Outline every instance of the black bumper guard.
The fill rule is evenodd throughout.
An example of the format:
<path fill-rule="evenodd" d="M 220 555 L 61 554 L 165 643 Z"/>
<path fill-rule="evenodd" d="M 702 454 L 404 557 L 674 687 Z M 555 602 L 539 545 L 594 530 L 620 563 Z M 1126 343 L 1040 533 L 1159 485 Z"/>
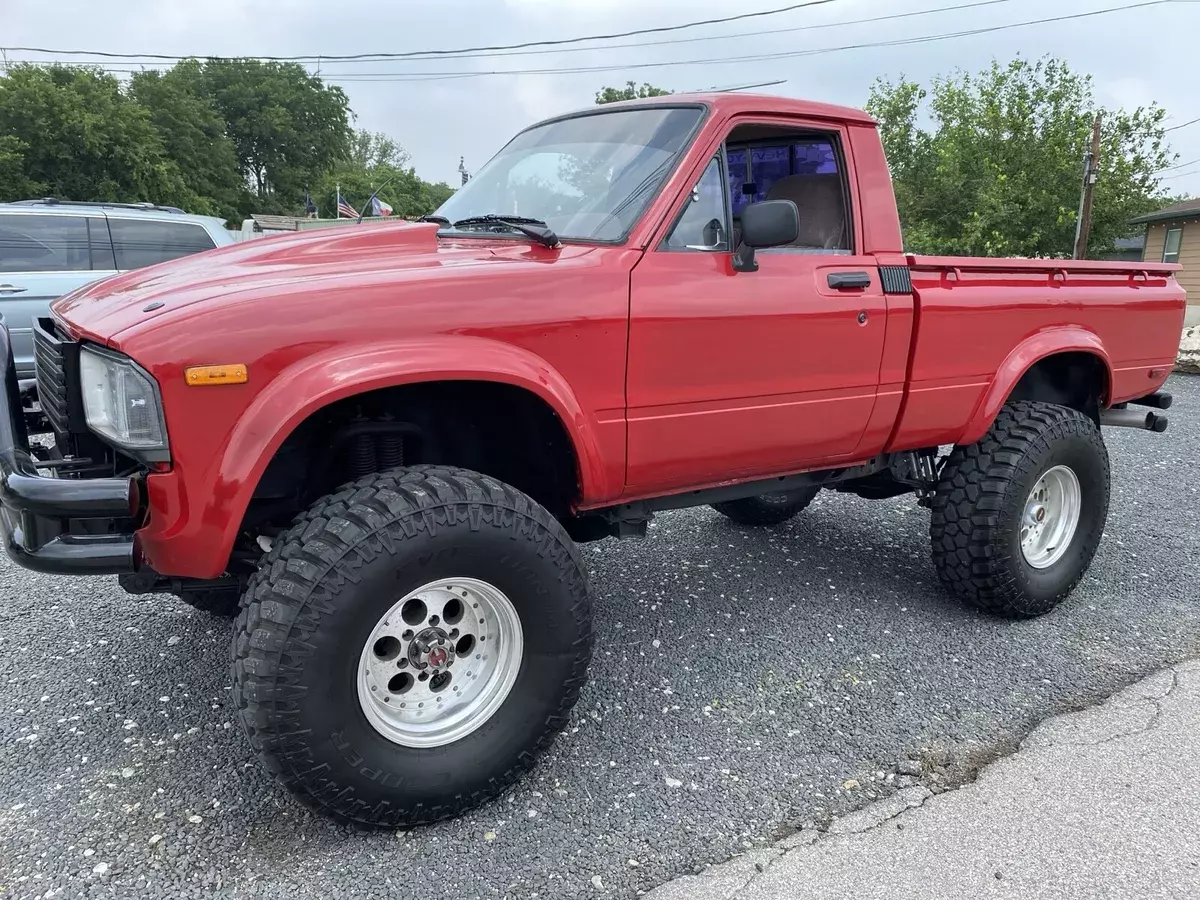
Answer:
<path fill-rule="evenodd" d="M 134 479 L 110 477 L 73 479 L 40 476 L 30 448 L 20 385 L 18 381 L 9 336 L 0 315 L 0 361 L 4 369 L 4 389 L 0 396 L 0 535 L 11 558 L 25 568 L 47 573 L 97 575 L 135 572 L 134 538 L 132 533 L 71 533 L 71 520 L 86 520 L 85 530 L 111 532 L 120 524 L 131 525 L 138 501 L 138 487 Z"/>

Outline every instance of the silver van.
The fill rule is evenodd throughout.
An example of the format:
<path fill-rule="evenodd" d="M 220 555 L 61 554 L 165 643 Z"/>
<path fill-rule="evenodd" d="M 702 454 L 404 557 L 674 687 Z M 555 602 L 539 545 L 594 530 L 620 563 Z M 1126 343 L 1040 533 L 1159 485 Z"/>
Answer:
<path fill-rule="evenodd" d="M 91 281 L 232 243 L 235 239 L 219 218 L 185 214 L 181 209 L 142 204 L 88 203 L 47 199 L 0 203 L 0 312 L 10 332 L 18 377 L 23 382 L 34 379 L 33 322 L 47 315 L 50 302 Z"/>

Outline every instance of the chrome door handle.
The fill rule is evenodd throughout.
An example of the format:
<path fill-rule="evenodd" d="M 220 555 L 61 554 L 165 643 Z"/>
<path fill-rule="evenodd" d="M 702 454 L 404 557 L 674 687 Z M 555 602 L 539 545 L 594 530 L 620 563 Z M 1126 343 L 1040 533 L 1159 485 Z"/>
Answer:
<path fill-rule="evenodd" d="M 27 288 L 23 287 L 19 287 L 11 284 L 0 284 L 0 293 L 6 294 L 26 292 Z"/>

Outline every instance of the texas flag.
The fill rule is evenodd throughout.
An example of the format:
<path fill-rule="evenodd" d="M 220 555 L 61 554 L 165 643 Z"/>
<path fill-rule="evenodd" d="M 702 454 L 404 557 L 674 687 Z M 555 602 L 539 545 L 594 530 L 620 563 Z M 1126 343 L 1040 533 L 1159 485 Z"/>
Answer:
<path fill-rule="evenodd" d="M 391 216 L 393 213 L 393 208 L 388 204 L 377 197 L 373 197 L 371 203 L 370 216 Z"/>

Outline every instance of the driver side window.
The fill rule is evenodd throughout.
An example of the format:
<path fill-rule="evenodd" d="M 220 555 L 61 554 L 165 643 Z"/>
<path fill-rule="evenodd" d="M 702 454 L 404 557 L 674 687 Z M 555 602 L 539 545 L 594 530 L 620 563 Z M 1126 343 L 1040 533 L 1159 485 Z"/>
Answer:
<path fill-rule="evenodd" d="M 720 157 L 714 157 L 694 187 L 690 198 L 664 244 L 664 249 L 674 251 L 704 251 L 717 252 L 730 250 L 726 189 L 726 182 Z"/>

